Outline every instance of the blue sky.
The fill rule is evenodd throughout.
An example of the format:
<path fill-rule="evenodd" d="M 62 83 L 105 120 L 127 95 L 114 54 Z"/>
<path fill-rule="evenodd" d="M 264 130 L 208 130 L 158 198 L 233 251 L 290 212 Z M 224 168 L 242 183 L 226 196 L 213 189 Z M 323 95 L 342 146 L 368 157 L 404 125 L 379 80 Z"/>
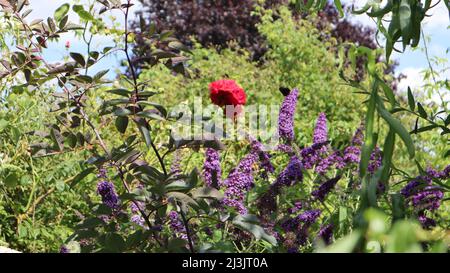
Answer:
<path fill-rule="evenodd" d="M 432 16 L 424 20 L 424 31 L 426 36 L 431 38 L 430 42 L 427 44 L 430 56 L 449 57 L 450 37 L 450 24 L 448 11 L 442 2 L 431 11 Z M 414 88 L 419 88 L 423 83 L 421 78 L 420 72 L 428 67 L 425 53 L 420 50 L 412 50 L 408 48 L 404 54 L 394 53 L 392 57 L 399 62 L 397 73 L 402 73 L 408 77 L 400 83 L 400 89 L 405 89 L 408 85 Z M 73 36 L 67 35 L 62 37 L 59 43 L 52 43 L 49 47 L 45 54 L 49 61 L 54 62 L 61 60 L 63 57 L 69 55 L 64 45 L 67 40 L 72 42 L 70 51 L 85 52 L 85 47 L 81 42 L 77 42 Z M 45 18 L 52 15 L 55 9 L 68 0 L 30 0 L 33 11 L 29 18 Z M 117 67 L 117 64 L 124 56 L 113 56 L 106 59 L 91 72 L 94 72 L 113 67 Z M 353 16 L 351 20 L 367 25 L 375 26 L 371 19 L 365 15 Z M 111 40 L 107 37 L 100 37 L 94 40 L 93 46 L 106 46 L 112 44 Z M 357 7 L 362 5 L 367 1 L 346 0 L 347 3 L 354 3 Z M 123 23 L 123 16 L 117 14 L 117 22 Z M 450 73 L 441 76 L 445 78 L 450 78 Z M 114 75 L 115 71 L 111 71 L 110 76 Z M 80 0 L 80 2 L 88 2 L 88 0 Z M 137 6 L 132 9 L 136 10 L 140 7 Z M 71 13 L 72 18 L 77 18 Z"/>

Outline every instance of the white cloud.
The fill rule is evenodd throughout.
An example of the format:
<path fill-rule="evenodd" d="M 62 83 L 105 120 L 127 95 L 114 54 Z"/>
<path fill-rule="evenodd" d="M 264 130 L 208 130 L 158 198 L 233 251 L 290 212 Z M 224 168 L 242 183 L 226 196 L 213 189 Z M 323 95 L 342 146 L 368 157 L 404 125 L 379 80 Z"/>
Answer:
<path fill-rule="evenodd" d="M 425 68 L 407 67 L 400 72 L 400 74 L 402 74 L 406 77 L 400 81 L 398 87 L 399 91 L 405 91 L 407 90 L 408 86 L 412 89 L 417 89 L 423 86 L 423 77 L 421 73 L 424 69 Z"/>
<path fill-rule="evenodd" d="M 435 7 L 429 11 L 427 15 L 432 15 L 430 16 L 425 18 L 423 22 L 426 30 L 445 29 L 450 25 L 449 11 L 448 10 L 445 6 L 444 2 L 440 0 L 440 3 Z M 433 1 L 434 4 L 437 1 Z"/>

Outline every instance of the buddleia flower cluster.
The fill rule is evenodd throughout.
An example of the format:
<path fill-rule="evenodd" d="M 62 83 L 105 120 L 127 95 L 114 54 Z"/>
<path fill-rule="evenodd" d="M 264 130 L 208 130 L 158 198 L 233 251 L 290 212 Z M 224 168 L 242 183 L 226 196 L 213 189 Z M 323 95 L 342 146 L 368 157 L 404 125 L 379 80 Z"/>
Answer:
<path fill-rule="evenodd" d="M 104 204 L 114 210 L 118 209 L 119 207 L 119 199 L 117 194 L 113 183 L 109 181 L 107 177 L 107 173 L 106 169 L 102 168 L 100 168 L 97 176 L 100 180 L 97 185 L 97 193 L 101 196 L 103 204 Z"/>
<path fill-rule="evenodd" d="M 179 216 L 178 212 L 176 211 L 170 211 L 168 215 L 169 220 L 169 224 L 171 231 L 175 234 L 180 238 L 185 240 L 189 239 L 187 237 L 186 229 L 182 221 Z"/>
<path fill-rule="evenodd" d="M 205 159 L 203 167 L 203 177 L 206 185 L 210 187 L 219 188 L 222 186 L 220 156 L 218 151 L 212 148 L 207 148 L 205 154 Z"/>
<path fill-rule="evenodd" d="M 414 208 L 418 217 L 418 219 L 422 226 L 427 229 L 436 226 L 436 221 L 428 216 L 430 214 L 438 209 L 444 196 L 443 189 L 432 182 L 435 180 L 441 180 L 443 181 L 450 178 L 450 165 L 441 171 L 438 171 L 428 168 L 425 174 L 417 176 L 413 179 L 401 190 L 401 194 L 405 197 L 406 203 Z"/>
<path fill-rule="evenodd" d="M 220 204 L 222 208 L 232 208 L 242 215 L 255 212 L 264 230 L 275 237 L 288 252 L 297 253 L 313 238 L 327 245 L 332 243 L 335 223 L 326 212 L 331 212 L 326 200 L 333 193 L 338 193 L 340 182 L 346 175 L 357 176 L 364 140 L 364 123 L 358 127 L 347 145 L 339 149 L 334 149 L 328 135 L 327 115 L 323 112 L 318 115 L 312 136 L 312 143 L 308 145 L 297 144 L 294 132 L 294 118 L 299 92 L 296 88 L 286 95 L 280 109 L 278 124 L 278 135 L 281 141 L 272 152 L 287 159 L 286 165 L 275 168 L 272 161 L 273 154 L 265 150 L 263 145 L 251 136 L 248 137 L 250 150 L 227 175 L 223 180 L 219 151 L 210 148 L 206 148 L 202 174 L 205 185 L 223 191 L 224 197 Z M 405 196 L 407 203 L 415 208 L 419 220 L 426 228 L 437 224 L 429 217 L 430 213 L 438 209 L 443 197 L 443 192 L 441 188 L 433 184 L 433 180 L 448 179 L 450 168 L 448 167 L 441 171 L 427 170 L 427 174 L 418 177 L 409 183 L 401 192 Z M 378 170 L 382 167 L 383 151 L 376 145 L 370 156 L 367 172 L 373 179 Z M 264 190 L 255 200 L 256 210 L 252 211 L 247 197 L 254 185 L 258 169 L 261 174 L 260 180 Z M 171 228 L 177 235 L 185 233 L 184 227 L 175 212 L 171 212 Z M 377 194 L 385 193 L 386 184 L 378 181 Z M 360 179 L 350 179 L 348 186 L 361 187 Z M 282 203 L 290 199 L 293 194 L 296 202 L 286 204 Z M 303 195 L 299 201 L 296 191 Z"/>
<path fill-rule="evenodd" d="M 309 234 L 308 230 L 317 220 L 321 214 L 321 211 L 317 209 L 313 210 L 308 210 L 294 217 L 288 219 L 281 223 L 281 227 L 286 233 L 295 234 L 295 239 L 293 242 L 292 238 L 286 242 L 284 242 L 285 246 L 287 244 L 291 252 L 296 252 L 295 249 L 306 244 L 308 240 Z"/>
<path fill-rule="evenodd" d="M 293 89 L 285 98 L 281 106 L 279 114 L 278 125 L 278 134 L 280 138 L 291 142 L 294 138 L 294 117 L 297 104 L 298 100 L 298 96 L 299 92 L 298 89 Z"/>

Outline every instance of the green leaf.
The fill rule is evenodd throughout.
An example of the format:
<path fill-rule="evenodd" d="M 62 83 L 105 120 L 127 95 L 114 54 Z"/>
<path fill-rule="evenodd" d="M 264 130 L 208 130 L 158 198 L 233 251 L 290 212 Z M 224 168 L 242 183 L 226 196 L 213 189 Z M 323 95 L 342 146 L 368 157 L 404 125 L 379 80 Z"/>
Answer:
<path fill-rule="evenodd" d="M 395 146 L 395 134 L 393 130 L 391 129 L 386 137 L 383 150 L 382 173 L 380 178 L 380 182 L 385 184 L 386 185 L 387 185 L 389 180 L 390 174 L 391 161 L 392 159 Z"/>
<path fill-rule="evenodd" d="M 185 249 L 188 242 L 186 240 L 178 238 L 174 238 L 170 240 L 168 244 L 168 251 L 171 253 L 176 253 L 183 252 L 184 248 Z"/>
<path fill-rule="evenodd" d="M 80 53 L 71 52 L 70 55 L 72 58 L 73 59 L 79 64 L 83 67 L 86 65 L 85 60 L 83 56 L 84 55 L 78 54 Z"/>
<path fill-rule="evenodd" d="M 90 13 L 86 11 L 82 5 L 74 5 L 73 7 L 73 11 L 77 13 L 81 19 L 85 20 L 86 21 L 90 21 L 94 20 L 94 18 Z"/>
<path fill-rule="evenodd" d="M 53 141 L 57 147 L 58 147 L 59 151 L 63 151 L 64 147 L 64 139 L 60 132 L 54 128 L 52 128 L 50 134 Z"/>
<path fill-rule="evenodd" d="M 386 97 L 389 101 L 392 106 L 392 108 L 395 107 L 396 103 L 396 101 L 394 93 L 392 89 L 377 75 L 376 74 L 376 78 L 381 86 L 384 92 Z"/>
<path fill-rule="evenodd" d="M 361 178 L 365 176 L 369 163 L 371 153 L 374 148 L 375 144 L 375 139 L 373 131 L 374 121 L 375 107 L 376 103 L 375 99 L 376 91 L 375 87 L 369 99 L 368 110 L 367 110 L 365 126 L 366 127 L 365 138 L 364 144 L 362 148 L 360 164 L 360 176 Z"/>
<path fill-rule="evenodd" d="M 408 102 L 410 110 L 413 111 L 415 110 L 415 102 L 414 97 L 411 90 L 409 86 L 408 87 Z"/>
<path fill-rule="evenodd" d="M 73 187 L 81 181 L 88 175 L 94 171 L 95 169 L 95 167 L 90 167 L 84 170 L 80 173 L 75 176 L 70 182 L 70 187 Z"/>
<path fill-rule="evenodd" d="M 405 216 L 405 201 L 403 196 L 399 193 L 396 193 L 391 195 L 392 205 L 392 218 L 393 222 L 403 219 Z"/>
<path fill-rule="evenodd" d="M 422 118 L 427 119 L 428 115 L 427 113 L 421 104 L 422 103 L 417 102 L 419 103 L 417 103 L 418 109 L 419 114 Z"/>
<path fill-rule="evenodd" d="M 214 188 L 210 187 L 203 187 L 201 188 L 197 188 L 191 191 L 192 196 L 194 199 L 201 198 L 211 198 L 220 200 L 223 199 L 223 195 L 221 192 Z"/>
<path fill-rule="evenodd" d="M 165 121 L 164 117 L 161 116 L 155 113 L 148 111 L 143 111 L 136 114 L 136 115 L 140 117 L 151 119 L 163 121 Z"/>
<path fill-rule="evenodd" d="M 122 236 L 116 233 L 108 233 L 107 235 L 106 233 L 105 242 L 106 250 L 112 252 L 118 253 L 122 252 L 125 249 L 126 245 L 126 244 Z"/>
<path fill-rule="evenodd" d="M 113 94 L 119 95 L 124 97 L 128 97 L 130 96 L 132 92 L 126 89 L 112 89 L 105 92 L 107 92 Z"/>
<path fill-rule="evenodd" d="M 120 116 L 116 118 L 115 125 L 118 131 L 122 134 L 124 134 L 125 133 L 129 123 L 129 121 L 128 117 L 124 117 Z"/>
<path fill-rule="evenodd" d="M 411 14 L 411 7 L 409 2 L 411 1 L 407 0 L 401 0 L 400 4 L 399 13 L 399 20 L 402 38 L 403 45 L 404 49 L 409 43 L 411 36 L 411 26 L 412 28 L 411 19 L 412 19 Z"/>
<path fill-rule="evenodd" d="M 0 132 L 2 132 L 8 125 L 9 124 L 7 120 L 3 119 L 0 119 Z"/>
<path fill-rule="evenodd" d="M 10 172 L 7 177 L 4 179 L 4 183 L 6 186 L 11 188 L 16 186 L 17 185 L 19 181 L 19 177 L 17 173 L 15 172 Z"/>
<path fill-rule="evenodd" d="M 196 201 L 191 197 L 186 194 L 179 192 L 169 192 L 165 195 L 167 195 L 167 200 L 169 201 L 173 201 L 177 202 L 177 201 L 181 202 L 182 207 L 183 211 L 186 211 L 189 206 L 194 208 L 198 207 L 198 205 Z"/>
<path fill-rule="evenodd" d="M 87 229 L 94 228 L 105 224 L 106 223 L 102 220 L 98 218 L 94 217 L 90 218 L 88 218 L 83 221 L 78 227 L 78 228 L 82 228 Z"/>
<path fill-rule="evenodd" d="M 377 108 L 380 115 L 389 125 L 393 131 L 397 134 L 398 134 L 405 144 L 407 148 L 410 158 L 413 158 L 415 154 L 415 148 L 411 137 L 409 133 L 404 127 L 399 120 L 393 117 L 384 107 L 381 100 L 378 98 L 377 104 Z"/>
<path fill-rule="evenodd" d="M 259 225 L 259 222 L 256 216 L 248 214 L 249 215 L 239 215 L 234 218 L 232 222 L 235 225 L 240 228 L 253 234 L 257 240 L 261 239 L 275 246 L 277 245 L 277 240 L 273 236 L 266 233 L 264 229 Z"/>
<path fill-rule="evenodd" d="M 323 253 L 349 253 L 353 252 L 361 238 L 361 232 L 358 230 L 356 230 L 335 242 L 335 243 L 327 247 L 322 249 L 318 249 L 318 251 L 316 252 Z"/>
<path fill-rule="evenodd" d="M 133 113 L 128 109 L 124 108 L 118 108 L 114 111 L 114 115 L 115 115 L 119 117 L 124 117 L 129 115 Z"/>
<path fill-rule="evenodd" d="M 146 144 L 147 148 L 151 148 L 152 140 L 150 133 L 150 129 L 144 119 L 138 118 L 140 119 L 135 119 L 136 125 L 137 123 L 138 128 L 142 135 Z"/>
<path fill-rule="evenodd" d="M 342 17 L 344 16 L 344 13 L 341 2 L 340 0 L 334 0 L 334 3 L 336 7 L 339 12 L 339 16 Z"/>

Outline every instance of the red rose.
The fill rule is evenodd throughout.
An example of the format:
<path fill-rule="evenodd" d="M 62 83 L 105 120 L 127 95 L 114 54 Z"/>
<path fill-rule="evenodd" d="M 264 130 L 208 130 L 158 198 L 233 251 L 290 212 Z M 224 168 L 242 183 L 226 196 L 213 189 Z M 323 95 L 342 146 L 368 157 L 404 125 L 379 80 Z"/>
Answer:
<path fill-rule="evenodd" d="M 234 80 L 222 79 L 217 81 L 216 81 L 209 84 L 210 96 L 212 103 L 213 103 L 219 106 L 232 105 L 236 106 L 239 105 L 244 105 L 246 102 L 246 93 Z"/>

